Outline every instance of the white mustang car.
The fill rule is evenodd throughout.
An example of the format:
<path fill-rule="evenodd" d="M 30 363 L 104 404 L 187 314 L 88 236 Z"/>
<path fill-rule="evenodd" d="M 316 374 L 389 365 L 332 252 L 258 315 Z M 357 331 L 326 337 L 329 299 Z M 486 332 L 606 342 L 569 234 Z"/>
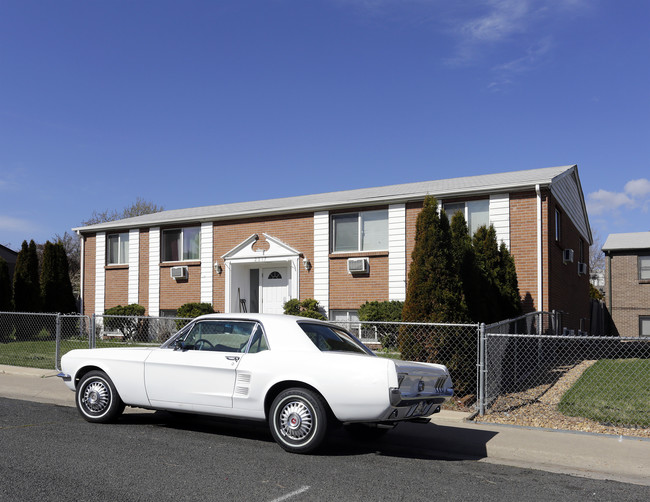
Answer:
<path fill-rule="evenodd" d="M 76 405 L 83 418 L 91 422 L 109 422 L 115 420 L 127 406 L 268 421 L 272 435 L 284 450 L 299 453 L 311 452 L 323 443 L 329 425 L 338 424 L 379 432 L 390 429 L 399 422 L 425 417 L 439 411 L 441 405 L 453 395 L 452 381 L 445 365 L 400 361 L 378 357 L 350 333 L 333 324 L 301 317 L 255 314 L 212 314 L 195 319 L 160 347 L 107 348 L 70 351 L 62 357 L 60 376 L 71 390 L 76 391 Z"/>

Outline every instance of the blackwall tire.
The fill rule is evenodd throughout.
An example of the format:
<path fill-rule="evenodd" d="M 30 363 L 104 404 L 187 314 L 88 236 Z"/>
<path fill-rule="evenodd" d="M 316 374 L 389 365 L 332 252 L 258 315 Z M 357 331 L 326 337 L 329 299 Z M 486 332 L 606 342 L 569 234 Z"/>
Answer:
<path fill-rule="evenodd" d="M 273 438 L 284 450 L 294 453 L 309 453 L 315 451 L 323 442 L 327 434 L 328 423 L 327 408 L 321 396 L 307 389 L 299 388 L 291 388 L 281 392 L 274 400 L 269 411 L 269 424 Z"/>
<path fill-rule="evenodd" d="M 101 423 L 107 423 L 115 421 L 124 409 L 124 405 L 117 392 L 113 383 L 107 375 L 101 371 L 91 371 L 82 377 L 76 389 L 75 400 L 77 409 L 84 419 L 90 422 Z"/>

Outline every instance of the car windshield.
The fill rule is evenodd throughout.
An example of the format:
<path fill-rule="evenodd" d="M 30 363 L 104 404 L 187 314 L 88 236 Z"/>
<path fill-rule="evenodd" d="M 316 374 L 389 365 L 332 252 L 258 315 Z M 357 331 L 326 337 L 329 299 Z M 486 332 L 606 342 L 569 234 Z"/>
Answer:
<path fill-rule="evenodd" d="M 318 349 L 324 352 L 330 351 L 359 353 L 369 355 L 374 355 L 370 351 L 353 336 L 344 330 L 333 326 L 313 323 L 299 323 L 301 328 Z"/>
<path fill-rule="evenodd" d="M 211 320 L 202 320 L 193 324 L 179 333 L 171 344 L 167 342 L 166 346 L 178 346 L 179 342 L 184 350 L 202 350 L 226 352 L 244 352 L 252 336 L 252 342 L 248 352 L 257 352 L 269 349 L 261 327 L 257 322 L 251 321 Z"/>

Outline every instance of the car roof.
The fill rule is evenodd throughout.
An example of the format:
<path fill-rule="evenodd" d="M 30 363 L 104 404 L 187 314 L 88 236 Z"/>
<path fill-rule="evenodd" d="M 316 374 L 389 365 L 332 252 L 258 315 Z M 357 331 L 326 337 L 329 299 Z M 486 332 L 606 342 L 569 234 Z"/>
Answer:
<path fill-rule="evenodd" d="M 245 321 L 253 321 L 260 322 L 264 328 L 269 344 L 272 349 L 290 350 L 306 350 L 312 352 L 319 352 L 315 345 L 308 338 L 298 324 L 300 322 L 311 322 L 323 324 L 328 324 L 322 321 L 305 317 L 277 314 L 245 313 L 217 313 L 213 314 L 207 314 L 196 318 L 196 320 L 222 320 Z"/>

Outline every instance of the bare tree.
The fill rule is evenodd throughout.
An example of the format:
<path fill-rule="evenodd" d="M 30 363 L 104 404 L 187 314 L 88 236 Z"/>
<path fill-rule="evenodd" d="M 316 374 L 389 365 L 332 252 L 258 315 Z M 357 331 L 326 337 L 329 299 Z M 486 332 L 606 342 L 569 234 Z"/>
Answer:
<path fill-rule="evenodd" d="M 142 198 L 138 197 L 134 203 L 126 207 L 120 212 L 116 210 L 105 210 L 101 212 L 93 211 L 92 216 L 87 220 L 81 222 L 84 226 L 113 221 L 128 218 L 159 212 L 164 210 L 164 208 Z"/>
<path fill-rule="evenodd" d="M 605 256 L 602 250 L 604 243 L 598 232 L 592 229 L 592 234 L 593 242 L 589 249 L 589 267 L 590 273 L 600 273 L 604 274 L 605 270 Z"/>

